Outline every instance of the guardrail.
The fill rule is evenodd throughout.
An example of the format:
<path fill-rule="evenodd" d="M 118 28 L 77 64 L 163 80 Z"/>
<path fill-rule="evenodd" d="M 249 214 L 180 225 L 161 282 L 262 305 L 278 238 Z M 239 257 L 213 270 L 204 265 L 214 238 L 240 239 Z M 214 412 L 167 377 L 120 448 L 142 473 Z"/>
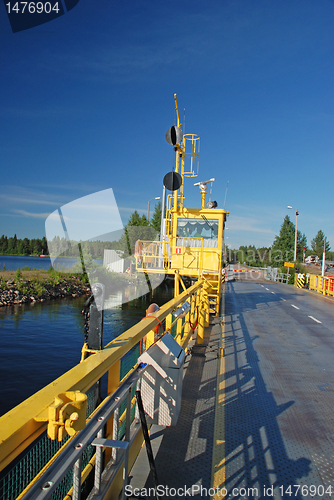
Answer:
<path fill-rule="evenodd" d="M 277 273 L 275 279 L 272 280 L 274 281 L 284 283 L 288 283 L 289 279 L 291 275 L 292 274 L 282 273 Z"/>
<path fill-rule="evenodd" d="M 155 328 L 159 325 L 163 325 L 165 331 L 170 331 L 182 348 L 186 349 L 198 323 L 198 344 L 203 342 L 204 329 L 209 323 L 209 306 L 205 280 L 199 280 L 186 290 L 182 281 L 176 272 L 175 279 L 185 290 L 160 308 L 160 310 L 145 318 L 111 342 L 102 350 L 92 355 L 0 418 L 0 469 L 1 473 L 0 486 L 0 498 L 4 500 L 20 499 L 35 483 L 41 472 L 51 466 L 55 455 L 71 444 L 76 434 L 72 437 L 66 436 L 61 442 L 53 441 L 46 435 L 50 414 L 56 406 L 57 398 L 69 392 L 79 391 L 81 394 L 89 396 L 90 390 L 103 375 L 108 374 L 108 397 L 116 391 L 122 381 L 131 373 L 140 353 L 139 345 L 146 339 L 146 348 L 155 343 Z M 82 485 L 95 463 L 95 454 L 91 453 L 83 464 L 81 476 L 78 480 Z M 187 301 L 190 303 L 190 312 L 183 318 L 173 318 L 172 313 Z M 106 423 L 106 439 L 115 439 L 113 415 Z M 129 457 L 135 457 L 142 444 L 143 440 L 141 435 L 141 440 L 137 439 L 129 450 Z M 70 488 L 63 486 L 63 490 L 54 493 L 53 499 L 69 498 Z M 87 412 L 87 423 L 96 410 L 92 407 Z M 126 419 L 120 412 L 119 425 Z M 118 488 L 117 497 L 122 487 L 122 481 Z M 129 358 L 130 352 L 134 353 L 134 357 Z M 77 417 L 72 416 L 74 425 Z"/>
<path fill-rule="evenodd" d="M 295 277 L 295 283 L 294 283 L 297 288 L 305 288 L 324 294 L 322 295 L 334 296 L 334 276 L 324 276 L 307 273 L 308 274 L 296 274 Z"/>

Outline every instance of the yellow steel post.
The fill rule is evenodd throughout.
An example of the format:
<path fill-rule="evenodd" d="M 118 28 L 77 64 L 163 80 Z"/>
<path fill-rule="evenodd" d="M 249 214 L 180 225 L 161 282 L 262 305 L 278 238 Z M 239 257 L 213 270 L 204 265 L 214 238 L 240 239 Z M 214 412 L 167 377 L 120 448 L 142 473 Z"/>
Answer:
<path fill-rule="evenodd" d="M 206 325 L 206 321 L 207 307 L 208 306 L 207 301 L 208 298 L 206 290 L 204 288 L 201 290 L 200 299 L 199 309 L 198 328 L 197 343 L 199 344 L 203 344 L 204 338 L 204 329 Z"/>
<path fill-rule="evenodd" d="M 191 303 L 190 314 L 191 324 L 194 325 L 196 318 L 195 314 L 196 312 L 196 302 L 197 294 L 193 294 L 191 298 Z M 194 331 L 191 327 L 189 322 L 189 330 L 191 330 L 192 335 Z"/>
<path fill-rule="evenodd" d="M 183 331 L 183 335 L 182 338 L 186 337 L 188 335 L 190 328 L 189 317 L 189 313 L 187 313 L 185 317 L 185 322 Z"/>
<path fill-rule="evenodd" d="M 204 191 L 201 191 L 201 209 L 205 209 L 205 203 L 206 191 L 202 190 Z"/>
<path fill-rule="evenodd" d="M 146 339 L 146 349 L 147 349 L 152 345 L 153 345 L 155 340 L 155 336 L 154 329 L 153 329 L 147 334 Z"/>
<path fill-rule="evenodd" d="M 180 277 L 178 273 L 175 273 L 174 288 L 174 297 L 176 298 L 180 293 Z M 178 319 L 176 323 L 176 337 L 180 336 L 182 331 L 182 319 Z"/>
<path fill-rule="evenodd" d="M 174 286 L 174 298 L 176 298 L 179 294 L 179 278 L 180 280 L 179 275 L 178 273 L 175 273 Z"/>
<path fill-rule="evenodd" d="M 170 313 L 166 318 L 165 323 L 165 327 L 166 331 L 171 332 L 172 316 Z"/>
<path fill-rule="evenodd" d="M 176 106 L 177 120 L 177 125 L 179 128 L 181 124 L 180 123 L 179 113 L 178 106 L 177 98 L 177 94 L 174 94 L 175 106 Z"/>
<path fill-rule="evenodd" d="M 199 319 L 201 304 L 201 289 L 199 290 L 197 290 L 196 295 L 196 305 L 198 313 L 198 325 L 199 323 Z"/>
<path fill-rule="evenodd" d="M 205 317 L 205 321 L 204 326 L 207 327 L 209 326 L 209 321 L 210 315 L 209 317 L 210 312 L 209 303 L 209 299 L 207 290 L 206 287 L 203 291 L 204 303 Z"/>
<path fill-rule="evenodd" d="M 175 148 L 176 154 L 176 158 L 175 173 L 179 173 L 180 168 L 179 164 L 180 156 L 180 151 L 182 155 L 183 158 L 183 151 L 182 147 L 178 144 L 176 144 Z M 178 105 L 177 100 L 177 96 L 178 95 L 174 94 L 174 98 L 175 102 L 177 117 L 177 127 L 180 128 L 181 126 L 181 122 L 180 124 Z M 178 212 L 178 191 L 177 189 L 174 193 L 174 210 Z M 180 192 L 181 196 L 181 205 L 182 207 L 183 187 L 183 175 L 182 177 L 182 184 Z"/>
<path fill-rule="evenodd" d="M 222 288 L 223 286 L 222 287 L 221 274 L 220 276 L 218 285 L 217 298 L 217 302 L 216 317 L 220 316 L 219 315 L 220 307 L 220 300 Z"/>

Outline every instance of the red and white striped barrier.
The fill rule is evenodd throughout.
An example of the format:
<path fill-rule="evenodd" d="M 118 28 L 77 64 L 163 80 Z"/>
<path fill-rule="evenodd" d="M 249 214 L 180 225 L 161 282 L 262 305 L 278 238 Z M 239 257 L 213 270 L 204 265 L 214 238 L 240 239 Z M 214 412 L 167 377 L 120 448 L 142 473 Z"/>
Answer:
<path fill-rule="evenodd" d="M 255 273 L 262 272 L 262 270 L 233 270 L 233 272 L 242 272 Z"/>

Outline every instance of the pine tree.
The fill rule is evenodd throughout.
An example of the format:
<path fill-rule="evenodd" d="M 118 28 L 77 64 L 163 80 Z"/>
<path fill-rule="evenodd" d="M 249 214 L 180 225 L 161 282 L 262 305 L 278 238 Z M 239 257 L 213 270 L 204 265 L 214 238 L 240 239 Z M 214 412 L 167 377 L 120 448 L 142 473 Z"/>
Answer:
<path fill-rule="evenodd" d="M 8 245 L 8 240 L 7 236 L 2 235 L 0 239 L 0 250 L 1 254 L 5 254 L 7 253 Z"/>
<path fill-rule="evenodd" d="M 321 258 L 323 253 L 324 247 L 325 235 L 323 231 L 319 230 L 317 234 L 313 240 L 311 242 L 311 247 L 314 254 Z M 326 239 L 326 253 L 330 251 L 330 245 L 328 241 Z"/>
<path fill-rule="evenodd" d="M 131 215 L 127 224 L 127 226 L 148 226 L 147 217 L 144 215 L 140 217 L 136 209 Z"/>
<path fill-rule="evenodd" d="M 136 240 L 151 241 L 157 239 L 157 235 L 156 231 L 152 227 L 148 225 L 147 217 L 144 215 L 140 217 L 136 209 L 130 217 L 123 234 L 119 241 L 119 248 L 124 251 L 124 257 L 134 254 Z"/>
<path fill-rule="evenodd" d="M 294 256 L 295 236 L 295 226 L 290 219 L 289 216 L 286 216 L 281 227 L 279 236 L 276 236 L 272 246 L 271 257 L 272 263 L 278 266 L 282 266 L 285 261 L 293 260 Z M 307 241 L 306 236 L 299 231 L 297 231 L 297 260 L 302 260 L 302 256 L 303 248 L 307 246 Z"/>
<path fill-rule="evenodd" d="M 150 224 L 160 235 L 161 224 L 161 222 L 162 206 L 160 200 L 155 206 L 154 212 L 151 219 Z"/>
<path fill-rule="evenodd" d="M 25 255 L 30 255 L 31 251 L 30 246 L 30 240 L 28 238 L 24 238 L 21 244 L 22 248 L 22 252 L 18 252 L 21 253 L 23 253 Z"/>

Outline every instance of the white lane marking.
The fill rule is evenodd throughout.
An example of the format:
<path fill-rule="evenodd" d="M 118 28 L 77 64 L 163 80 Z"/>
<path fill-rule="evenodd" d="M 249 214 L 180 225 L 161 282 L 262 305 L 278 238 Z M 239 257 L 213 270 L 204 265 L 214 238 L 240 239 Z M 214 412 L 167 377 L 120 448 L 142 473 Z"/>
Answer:
<path fill-rule="evenodd" d="M 280 296 L 280 300 L 285 301 L 287 300 L 285 299 L 281 297 Z"/>
<path fill-rule="evenodd" d="M 274 294 L 276 293 L 272 291 L 271 293 Z"/>
<path fill-rule="evenodd" d="M 313 320 L 318 323 L 322 323 L 322 322 L 312 316 L 308 315 L 310 316 L 307 316 Z"/>
<path fill-rule="evenodd" d="M 300 308 L 292 304 L 291 303 L 292 308 L 293 306 L 294 308 L 299 310 Z"/>
<path fill-rule="evenodd" d="M 261 285 L 261 287 L 264 287 L 264 285 Z"/>
<path fill-rule="evenodd" d="M 270 289 L 266 288 L 267 291 L 270 291 L 268 290 Z"/>

